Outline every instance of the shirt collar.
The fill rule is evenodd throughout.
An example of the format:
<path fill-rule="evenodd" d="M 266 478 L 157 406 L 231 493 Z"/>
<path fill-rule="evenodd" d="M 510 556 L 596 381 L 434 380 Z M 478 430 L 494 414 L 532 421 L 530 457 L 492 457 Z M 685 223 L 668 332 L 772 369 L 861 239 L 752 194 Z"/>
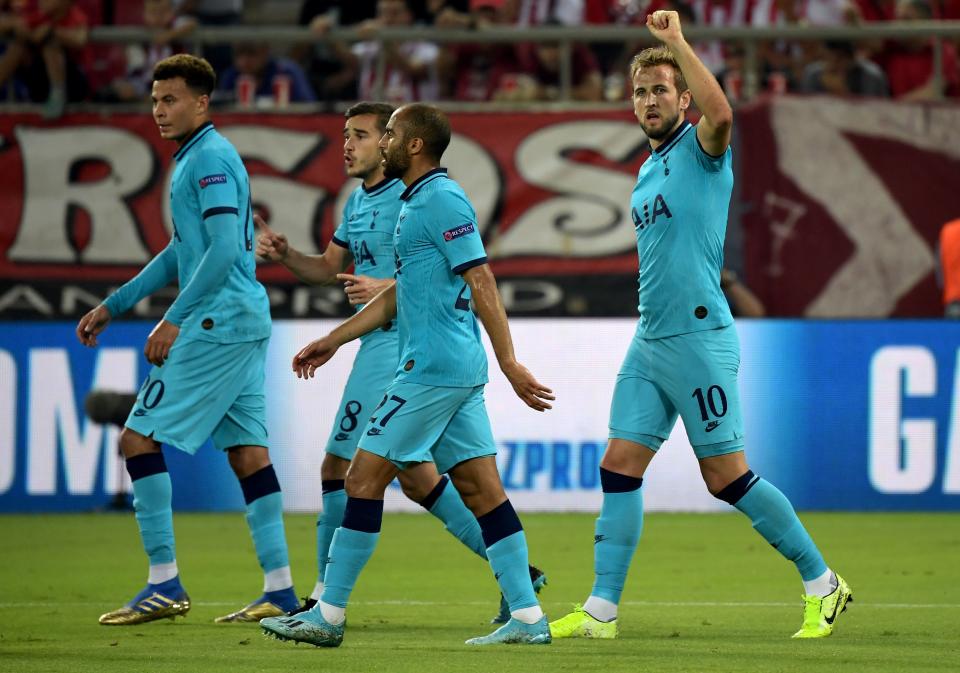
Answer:
<path fill-rule="evenodd" d="M 446 175 L 448 169 L 439 167 L 431 170 L 426 173 L 409 185 L 400 197 L 401 200 L 406 201 L 410 199 L 425 183 L 437 176 L 442 175 Z"/>

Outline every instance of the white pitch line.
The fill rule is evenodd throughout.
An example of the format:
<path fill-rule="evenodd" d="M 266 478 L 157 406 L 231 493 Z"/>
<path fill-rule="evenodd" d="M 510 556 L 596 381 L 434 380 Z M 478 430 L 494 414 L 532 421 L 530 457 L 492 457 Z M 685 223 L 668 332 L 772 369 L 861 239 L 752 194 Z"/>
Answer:
<path fill-rule="evenodd" d="M 732 608 L 744 607 L 757 608 L 793 608 L 800 604 L 799 602 L 714 602 L 692 601 L 624 601 L 620 605 L 647 607 L 709 607 Z M 435 607 L 472 606 L 488 605 L 490 601 L 429 601 L 407 600 L 381 600 L 379 601 L 355 601 L 351 605 L 384 606 L 418 606 Z M 960 603 L 936 603 L 930 604 L 857 602 L 849 607 L 856 609 L 960 609 Z M 110 604 L 103 602 L 73 602 L 54 601 L 50 602 L 0 602 L 0 609 L 73 607 L 103 607 Z M 243 603 L 239 601 L 192 601 L 193 605 L 199 607 L 231 607 Z M 546 601 L 554 604 L 560 601 Z"/>

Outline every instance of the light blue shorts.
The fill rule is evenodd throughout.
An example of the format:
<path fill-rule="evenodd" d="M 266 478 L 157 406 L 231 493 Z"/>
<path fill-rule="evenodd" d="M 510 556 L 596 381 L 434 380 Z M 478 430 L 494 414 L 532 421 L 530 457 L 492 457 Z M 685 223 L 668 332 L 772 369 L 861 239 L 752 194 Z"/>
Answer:
<path fill-rule="evenodd" d="M 734 325 L 720 328 L 659 339 L 644 339 L 635 334 L 617 378 L 611 407 L 609 437 L 630 440 L 656 451 L 668 437 L 679 415 L 683 420 L 690 443 L 698 459 L 742 451 L 744 434 L 738 385 L 739 357 L 739 341 Z"/>
<path fill-rule="evenodd" d="M 264 393 L 265 367 L 268 339 L 248 342 L 224 344 L 181 338 L 175 341 L 168 359 L 162 367 L 153 367 L 138 394 L 137 401 L 126 422 L 126 426 L 141 434 L 191 454 L 195 453 L 207 439 L 212 437 L 214 445 L 221 450 L 244 445 L 267 446 L 266 414 Z"/>
<path fill-rule="evenodd" d="M 469 459 L 496 454 L 496 447 L 485 405 L 482 385 L 474 387 L 436 387 L 394 380 L 387 389 L 381 403 L 374 411 L 365 428 L 359 443 L 360 448 L 389 460 L 401 469 L 423 462 L 434 462 L 440 474 Z"/>
<path fill-rule="evenodd" d="M 326 452 L 349 461 L 353 458 L 361 436 L 374 409 L 383 398 L 384 392 L 393 380 L 398 366 L 399 350 L 398 336 L 395 332 L 375 332 L 363 341 L 357 354 L 342 397 L 334 426 L 327 441 Z"/>

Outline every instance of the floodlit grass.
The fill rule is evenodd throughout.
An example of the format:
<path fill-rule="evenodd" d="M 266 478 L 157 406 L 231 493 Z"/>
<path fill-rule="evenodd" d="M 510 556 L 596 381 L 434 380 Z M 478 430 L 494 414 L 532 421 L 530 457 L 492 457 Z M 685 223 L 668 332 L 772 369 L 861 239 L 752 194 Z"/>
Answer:
<path fill-rule="evenodd" d="M 793 671 L 960 671 L 960 516 L 953 514 L 810 514 L 803 517 L 831 565 L 847 578 L 856 596 L 833 637 L 820 641 L 793 641 L 789 637 L 801 624 L 800 583 L 795 571 L 737 515 L 648 515 L 621 609 L 621 639 L 614 641 L 556 641 L 551 646 L 467 648 L 464 639 L 491 631 L 488 620 L 496 611 L 498 592 L 488 567 L 452 540 L 433 517 L 422 515 L 387 515 L 379 547 L 353 593 L 344 645 L 332 650 L 267 640 L 255 625 L 214 625 L 213 618 L 236 609 L 260 594 L 261 578 L 241 514 L 177 514 L 175 520 L 181 574 L 195 605 L 187 618 L 129 627 L 102 627 L 96 622 L 100 613 L 120 606 L 142 587 L 147 569 L 131 514 L 84 515 L 0 516 L 0 531 L 7 544 L 0 557 L 0 672 L 151 673 L 158 671 L 233 673 L 240 671 L 434 672 L 461 671 L 551 673 L 555 671 L 720 672 Z M 550 583 L 541 596 L 549 616 L 556 619 L 587 596 L 592 579 L 592 515 L 524 515 L 533 562 L 546 569 Z M 286 525 L 294 574 L 301 595 L 312 588 L 315 570 L 314 518 L 289 515 Z"/>

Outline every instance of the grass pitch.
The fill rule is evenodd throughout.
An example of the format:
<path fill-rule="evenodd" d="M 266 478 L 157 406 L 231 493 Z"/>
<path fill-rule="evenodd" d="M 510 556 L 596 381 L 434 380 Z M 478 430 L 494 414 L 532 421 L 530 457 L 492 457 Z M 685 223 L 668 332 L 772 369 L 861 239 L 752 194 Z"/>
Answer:
<path fill-rule="evenodd" d="M 424 515 L 387 515 L 379 547 L 354 591 L 344 644 L 335 651 L 267 640 L 255 625 L 214 625 L 213 618 L 237 609 L 260 593 L 261 579 L 242 514 L 178 514 L 175 518 L 179 563 L 184 583 L 194 602 L 187 618 L 129 627 L 102 627 L 96 622 L 100 613 L 120 606 L 143 586 L 146 567 L 132 514 L 0 516 L 4 545 L 0 578 L 0 673 L 149 673 L 164 671 L 209 673 L 318 671 L 416 673 L 476 671 L 496 673 L 574 671 L 707 672 L 960 671 L 960 516 L 953 514 L 807 514 L 803 518 L 832 566 L 844 574 L 856 596 L 831 639 L 793 642 L 789 637 L 801 624 L 800 584 L 792 565 L 782 560 L 739 515 L 648 515 L 620 612 L 621 638 L 616 641 L 559 640 L 548 646 L 465 647 L 464 639 L 491 631 L 488 620 L 496 611 L 498 592 L 489 568 L 452 540 L 434 518 Z M 534 562 L 546 570 L 550 582 L 541 597 L 548 615 L 554 619 L 585 598 L 592 582 L 593 515 L 523 515 Z M 315 571 L 314 518 L 289 515 L 286 528 L 299 593 L 311 590 Z"/>

